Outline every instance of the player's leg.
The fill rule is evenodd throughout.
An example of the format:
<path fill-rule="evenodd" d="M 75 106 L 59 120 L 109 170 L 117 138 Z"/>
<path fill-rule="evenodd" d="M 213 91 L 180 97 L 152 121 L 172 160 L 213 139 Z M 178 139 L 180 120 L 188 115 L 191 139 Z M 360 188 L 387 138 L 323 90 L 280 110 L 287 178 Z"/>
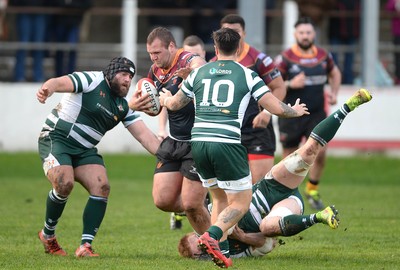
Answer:
<path fill-rule="evenodd" d="M 105 215 L 110 191 L 110 187 L 105 167 L 100 164 L 87 164 L 85 165 L 81 165 L 75 168 L 75 176 L 77 180 L 90 194 L 83 213 L 83 229 L 82 233 L 81 244 L 74 254 L 78 257 L 95 257 L 100 256 L 92 250 L 92 243 L 101 225 L 103 219 Z M 101 162 L 93 162 L 97 163 Z"/>
<path fill-rule="evenodd" d="M 274 205 L 271 210 L 271 211 L 262 221 L 260 225 L 260 230 L 264 235 L 269 237 L 278 236 L 293 236 L 305 230 L 318 223 L 322 223 L 327 225 L 333 229 L 338 228 L 339 220 L 337 216 L 338 212 L 332 205 L 319 212 L 308 215 L 303 215 L 303 206 L 301 200 L 295 196 L 291 196 Z"/>
<path fill-rule="evenodd" d="M 53 187 L 48 194 L 46 202 L 46 210 L 44 227 L 38 234 L 40 239 L 44 246 L 46 253 L 63 256 L 67 255 L 58 243 L 55 234 L 56 226 L 63 213 L 68 197 L 72 190 L 74 183 L 73 166 L 65 165 L 61 165 L 50 169 L 47 173 L 47 176 Z"/>
<path fill-rule="evenodd" d="M 181 199 L 181 190 L 184 175 L 180 172 L 181 164 L 180 157 L 176 156 L 177 151 L 179 151 L 180 143 L 168 137 L 160 144 L 156 154 L 157 158 L 157 163 L 153 178 L 153 188 L 152 190 L 153 200 L 156 207 L 163 211 L 170 212 L 183 212 L 183 209 Z"/>
<path fill-rule="evenodd" d="M 319 184 L 325 167 L 326 157 L 326 148 L 320 148 L 318 153 L 314 161 L 312 166 L 309 171 L 308 178 L 304 192 L 304 193 L 312 209 L 321 210 L 325 208 L 325 207 L 322 201 L 319 190 Z M 307 123 L 307 138 L 315 126 L 327 117 L 326 112 L 322 111 L 309 116 L 309 120 Z"/>
<path fill-rule="evenodd" d="M 251 177 L 247 159 L 247 153 L 245 147 L 240 144 L 225 144 L 198 142 L 192 142 L 193 156 L 204 185 L 208 185 L 214 187 L 210 189 L 213 201 L 212 216 L 211 220 L 213 225 L 199 238 L 199 243 L 213 258 L 214 263 L 221 267 L 227 267 L 231 265 L 232 261 L 221 250 L 229 251 L 229 245 L 226 240 L 228 229 L 234 226 L 247 211 L 249 207 L 252 195 L 251 188 Z M 217 177 L 218 188 L 215 188 L 215 181 Z M 214 223 L 216 214 L 218 216 Z"/>
<path fill-rule="evenodd" d="M 252 177 L 252 183 L 254 184 L 265 177 L 265 176 L 270 170 L 274 164 L 274 156 L 276 148 L 276 140 L 275 135 L 272 124 L 270 124 L 264 129 L 255 131 L 254 129 L 251 133 L 243 133 L 241 141 L 242 145 L 246 147 L 248 155 L 248 161 Z"/>
<path fill-rule="evenodd" d="M 271 170 L 274 179 L 284 185 L 293 189 L 299 186 L 304 179 L 310 167 L 314 162 L 321 148 L 327 144 L 335 135 L 347 115 L 358 106 L 371 100 L 371 95 L 366 89 L 360 89 L 351 97 L 340 108 L 318 124 L 313 130 L 304 145 L 274 166 Z"/>
<path fill-rule="evenodd" d="M 183 175 L 179 171 L 159 172 L 154 174 L 153 179 L 153 185 L 152 194 L 154 203 L 157 208 L 163 211 L 168 212 L 183 212 L 183 209 L 181 199 L 181 190 L 183 179 Z"/>
<path fill-rule="evenodd" d="M 57 224 L 62 215 L 69 196 L 72 191 L 74 184 L 74 173 L 71 160 L 68 154 L 68 148 L 64 147 L 64 144 L 60 144 L 49 135 L 39 137 L 39 153 L 43 163 L 44 172 L 52 186 L 52 188 L 48 194 L 46 202 L 46 208 L 44 225 L 43 229 L 39 231 L 38 236 L 44 246 L 46 253 L 63 256 L 67 255 L 58 243 L 55 234 Z M 65 154 L 51 153 L 56 149 Z"/>
<path fill-rule="evenodd" d="M 182 197 L 182 203 L 184 211 L 192 227 L 198 234 L 202 234 L 208 229 L 211 224 L 211 220 L 210 215 L 204 203 L 205 198 L 208 191 L 202 184 L 200 180 L 192 180 L 185 177 L 183 181 L 181 197 Z"/>
<path fill-rule="evenodd" d="M 256 183 L 265 177 L 266 173 L 273 167 L 274 163 L 274 157 L 272 156 L 258 155 L 256 158 L 254 154 L 250 157 L 249 155 L 249 166 L 251 171 L 252 177 L 252 183 L 254 184 Z"/>

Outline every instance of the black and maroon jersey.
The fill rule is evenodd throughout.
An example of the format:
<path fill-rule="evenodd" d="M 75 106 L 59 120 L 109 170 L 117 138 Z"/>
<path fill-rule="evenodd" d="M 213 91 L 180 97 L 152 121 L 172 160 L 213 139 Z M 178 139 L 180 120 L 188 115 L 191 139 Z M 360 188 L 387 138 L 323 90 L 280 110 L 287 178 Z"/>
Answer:
<path fill-rule="evenodd" d="M 262 78 L 264 82 L 268 85 L 272 80 L 281 75 L 279 71 L 276 67 L 272 58 L 265 54 L 250 46 L 249 44 L 245 43 L 243 50 L 237 61 L 244 66 L 254 71 Z M 255 99 L 251 98 L 243 119 L 243 124 L 241 129 L 242 133 L 249 133 L 253 131 L 252 123 L 254 118 L 260 111 L 260 107 Z M 211 61 L 215 61 L 217 60 L 216 56 L 209 60 Z"/>
<path fill-rule="evenodd" d="M 295 76 L 301 72 L 304 72 L 306 77 L 305 87 L 301 89 L 294 89 L 288 88 L 284 103 L 294 104 L 297 98 L 300 98 L 301 102 L 306 104 L 310 113 L 318 111 L 324 110 L 324 87 L 328 80 L 328 74 L 331 72 L 335 65 L 331 54 L 319 47 L 313 46 L 313 55 L 303 55 L 296 44 L 289 49 L 285 50 L 282 54 L 278 56 L 275 62 L 285 80 L 290 80 Z"/>
<path fill-rule="evenodd" d="M 164 86 L 174 95 L 176 94 L 183 79 L 173 74 L 179 69 L 183 67 L 188 67 L 192 59 L 197 56 L 189 52 L 183 51 L 183 49 L 179 49 L 173 62 L 170 69 L 166 70 L 159 68 L 154 64 L 151 66 L 147 77 L 153 80 L 159 92 Z M 191 139 L 191 131 L 194 121 L 194 106 L 193 102 L 191 102 L 178 111 L 172 111 L 168 110 L 169 128 L 171 137 L 178 140 L 186 141 Z"/>

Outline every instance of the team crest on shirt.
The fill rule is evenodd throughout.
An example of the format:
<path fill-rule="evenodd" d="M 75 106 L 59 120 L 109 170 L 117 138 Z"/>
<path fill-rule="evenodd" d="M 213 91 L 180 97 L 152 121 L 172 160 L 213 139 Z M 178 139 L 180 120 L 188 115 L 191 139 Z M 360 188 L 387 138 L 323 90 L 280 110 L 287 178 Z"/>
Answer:
<path fill-rule="evenodd" d="M 289 73 L 293 73 L 296 74 L 301 72 L 301 70 L 299 66 L 295 64 L 296 65 L 292 65 L 289 70 Z"/>
<path fill-rule="evenodd" d="M 327 67 L 327 61 L 323 61 L 321 64 L 322 67 L 325 71 Z"/>
<path fill-rule="evenodd" d="M 122 104 L 119 104 L 118 107 L 119 111 L 124 111 Z"/>

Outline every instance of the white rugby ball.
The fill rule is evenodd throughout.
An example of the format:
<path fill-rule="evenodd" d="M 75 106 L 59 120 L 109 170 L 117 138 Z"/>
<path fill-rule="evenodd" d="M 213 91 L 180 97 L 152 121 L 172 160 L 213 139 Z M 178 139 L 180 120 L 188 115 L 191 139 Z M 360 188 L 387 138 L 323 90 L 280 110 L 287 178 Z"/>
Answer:
<path fill-rule="evenodd" d="M 140 91 L 143 93 L 147 92 L 148 93 L 151 100 L 150 102 L 152 106 L 149 108 L 150 112 L 149 115 L 154 116 L 158 115 L 160 113 L 161 109 L 159 98 L 159 94 L 152 80 L 148 78 L 142 78 L 137 82 L 136 87 L 136 91 Z"/>

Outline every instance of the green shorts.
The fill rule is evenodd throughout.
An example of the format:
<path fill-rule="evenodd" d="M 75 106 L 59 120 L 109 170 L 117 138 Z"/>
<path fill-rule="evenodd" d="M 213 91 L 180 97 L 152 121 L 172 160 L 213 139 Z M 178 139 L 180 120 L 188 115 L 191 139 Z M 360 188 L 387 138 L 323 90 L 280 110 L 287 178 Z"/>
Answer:
<path fill-rule="evenodd" d="M 72 139 L 66 138 L 61 135 L 57 134 L 51 131 L 48 135 L 44 136 L 40 136 L 38 142 L 38 148 L 40 157 L 43 163 L 43 168 L 46 176 L 49 169 L 61 165 L 69 165 L 75 168 L 82 165 L 93 164 L 98 164 L 104 166 L 104 162 L 102 156 L 98 154 L 97 148 L 88 148 L 77 146 L 77 142 L 73 142 Z"/>
<path fill-rule="evenodd" d="M 196 141 L 192 141 L 192 153 L 196 166 L 204 187 L 212 187 L 218 185 L 219 188 L 233 190 L 244 190 L 251 189 L 251 176 L 247 156 L 246 148 L 240 144 L 208 142 Z"/>

